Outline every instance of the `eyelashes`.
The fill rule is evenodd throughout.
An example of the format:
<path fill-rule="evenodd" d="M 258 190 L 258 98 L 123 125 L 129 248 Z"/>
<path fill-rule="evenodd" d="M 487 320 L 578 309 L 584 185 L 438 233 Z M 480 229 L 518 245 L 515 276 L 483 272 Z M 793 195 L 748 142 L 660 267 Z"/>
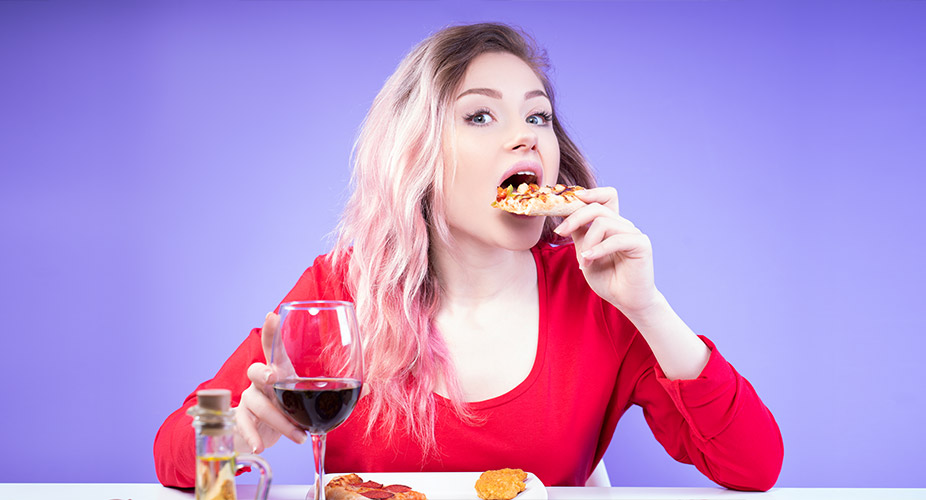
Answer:
<path fill-rule="evenodd" d="M 490 111 L 487 109 L 482 108 L 464 116 L 464 121 L 471 124 L 478 126 L 484 126 L 494 121 Z"/>
<path fill-rule="evenodd" d="M 543 120 L 543 123 L 538 125 L 545 125 L 551 122 L 553 118 L 553 114 L 545 111 L 541 111 L 534 114 L 527 118 L 529 120 L 534 117 L 540 116 Z"/>
<path fill-rule="evenodd" d="M 469 124 L 476 126 L 485 126 L 496 120 L 491 111 L 485 108 L 481 108 L 473 112 L 464 115 L 464 121 Z M 552 113 L 545 111 L 539 111 L 529 115 L 526 119 L 527 122 L 538 126 L 548 126 L 552 121 L 553 117 Z"/>

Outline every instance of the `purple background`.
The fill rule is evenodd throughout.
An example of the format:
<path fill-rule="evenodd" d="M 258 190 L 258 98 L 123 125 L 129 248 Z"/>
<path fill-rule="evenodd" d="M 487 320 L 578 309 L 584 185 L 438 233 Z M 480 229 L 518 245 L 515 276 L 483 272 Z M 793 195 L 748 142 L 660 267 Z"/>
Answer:
<path fill-rule="evenodd" d="M 314 256 L 325 251 L 347 192 L 349 152 L 361 119 L 383 81 L 413 44 L 448 23 L 496 20 L 522 25 L 550 51 L 564 121 L 593 162 L 603 183 L 620 189 L 622 212 L 653 238 L 659 286 L 694 330 L 710 336 L 771 407 L 785 436 L 786 456 L 779 486 L 926 487 L 923 370 L 923 173 L 926 162 L 926 0 L 767 1 L 653 1 L 596 2 L 334 2 L 304 1 L 172 2 L 0 1 L 0 315 L 4 330 L 0 482 L 155 482 L 151 447 L 158 425 L 200 381 L 210 377 L 250 330 L 282 298 Z M 654 440 L 636 408 L 621 421 L 606 459 L 614 485 L 708 485 L 694 468 L 675 463 Z M 311 448 L 283 441 L 267 452 L 279 483 L 309 483 Z"/>

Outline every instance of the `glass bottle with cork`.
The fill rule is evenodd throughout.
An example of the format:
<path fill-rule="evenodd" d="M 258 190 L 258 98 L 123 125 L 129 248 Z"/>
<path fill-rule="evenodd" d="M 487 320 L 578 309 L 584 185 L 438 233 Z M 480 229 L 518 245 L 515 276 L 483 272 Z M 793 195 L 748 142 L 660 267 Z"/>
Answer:
<path fill-rule="evenodd" d="M 234 410 L 230 408 L 231 392 L 225 389 L 210 389 L 197 391 L 197 405 L 189 409 L 187 413 L 192 416 L 196 437 L 196 467 L 195 496 L 196 500 L 237 500 L 235 481 L 236 474 L 242 467 L 249 466 L 257 467 L 260 473 L 255 500 L 266 500 L 272 477 L 270 466 L 260 456 L 251 454 L 237 454 L 234 449 L 234 433 L 235 427 Z"/>

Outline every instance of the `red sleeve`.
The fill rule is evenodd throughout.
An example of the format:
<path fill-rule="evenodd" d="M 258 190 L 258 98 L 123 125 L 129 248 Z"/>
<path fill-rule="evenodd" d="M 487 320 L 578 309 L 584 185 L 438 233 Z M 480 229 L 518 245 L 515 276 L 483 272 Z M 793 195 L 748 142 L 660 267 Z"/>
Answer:
<path fill-rule="evenodd" d="M 169 415 L 158 431 L 154 444 L 154 458 L 157 477 L 164 486 L 191 488 L 195 486 L 195 445 L 192 418 L 185 412 L 196 403 L 196 390 L 221 388 L 232 390 L 232 406 L 237 406 L 240 401 L 241 393 L 251 384 L 246 374 L 248 368 L 252 363 L 264 361 L 260 338 L 261 329 L 255 328 L 223 365 L 214 378 L 199 385 L 184 401 L 181 407 Z"/>
<path fill-rule="evenodd" d="M 213 378 L 199 385 L 184 401 L 181 407 L 169 415 L 158 431 L 154 443 L 154 458 L 157 477 L 164 486 L 191 488 L 195 486 L 195 448 L 192 418 L 186 414 L 187 409 L 195 405 L 195 392 L 202 389 L 221 388 L 232 390 L 232 407 L 239 405 L 242 392 L 251 384 L 247 376 L 247 369 L 252 363 L 266 363 L 260 340 L 261 328 L 255 328 L 226 361 Z M 334 276 L 325 255 L 316 259 L 312 267 L 306 270 L 283 301 L 324 299 L 349 300 L 341 281 Z"/>
<path fill-rule="evenodd" d="M 577 326 L 605 330 L 614 348 L 614 361 L 618 369 L 593 463 L 601 457 L 610 443 L 617 421 L 631 404 L 641 406 L 648 424 L 657 439 L 676 461 L 694 465 L 711 480 L 725 487 L 740 490 L 768 490 L 774 485 L 780 473 L 783 457 L 783 443 L 778 425 L 751 385 L 721 355 L 710 340 L 700 337 L 712 352 L 708 362 L 697 379 L 670 381 L 665 377 L 645 339 L 619 310 L 596 295 L 589 287 L 577 264 L 574 245 L 568 244 L 557 247 L 547 246 L 534 250 L 542 257 L 547 274 L 556 285 L 553 290 L 563 292 L 550 298 L 559 303 L 564 318 L 578 318 Z M 596 322 L 587 305 L 591 300 L 600 310 L 600 321 Z"/>
<path fill-rule="evenodd" d="M 652 359 L 642 363 L 633 393 L 633 402 L 642 407 L 646 421 L 657 439 L 674 459 L 680 462 L 692 464 L 714 482 L 730 489 L 766 491 L 774 485 L 779 475 L 783 459 L 783 442 L 778 425 L 749 382 L 737 372 L 721 355 L 709 339 L 701 337 L 711 351 L 709 361 L 697 379 L 689 380 L 669 380 L 665 376 L 642 337 L 637 334 L 628 356 Z"/>

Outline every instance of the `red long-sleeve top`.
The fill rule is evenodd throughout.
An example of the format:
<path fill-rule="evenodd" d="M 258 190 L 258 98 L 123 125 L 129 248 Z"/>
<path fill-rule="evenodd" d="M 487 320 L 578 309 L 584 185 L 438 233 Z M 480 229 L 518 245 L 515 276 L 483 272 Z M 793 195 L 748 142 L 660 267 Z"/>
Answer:
<path fill-rule="evenodd" d="M 749 382 L 723 358 L 710 340 L 701 337 L 712 352 L 708 363 L 696 380 L 667 380 L 643 337 L 618 310 L 591 291 L 577 265 L 572 244 L 561 246 L 542 245 L 533 249 L 538 273 L 540 322 L 538 345 L 533 368 L 525 380 L 506 394 L 470 405 L 481 422 L 471 426 L 458 419 L 447 400 L 437 395 L 436 437 L 439 455 L 424 458 L 419 444 L 400 432 L 388 447 L 375 444 L 391 442 L 376 430 L 371 438 L 364 438 L 369 412 L 368 399 L 362 397 L 350 418 L 327 436 L 326 470 L 333 472 L 438 471 L 480 471 L 510 467 L 534 472 L 546 486 L 582 486 L 607 449 L 618 420 L 633 403 L 640 406 L 655 437 L 675 460 L 694 465 L 710 479 L 725 487 L 744 490 L 768 490 L 779 476 L 783 455 L 783 444 L 778 425 Z M 166 486 L 190 487 L 194 486 L 194 435 L 186 409 L 195 404 L 195 390 L 161 426 L 153 445 L 158 479 Z M 232 390 L 234 406 L 250 383 L 245 373 L 250 364 L 264 361 L 259 330 L 255 328 L 215 375 L 197 388 L 226 388 Z M 283 301 L 323 299 L 351 300 L 341 277 L 334 274 L 326 257 L 318 257 Z"/>

